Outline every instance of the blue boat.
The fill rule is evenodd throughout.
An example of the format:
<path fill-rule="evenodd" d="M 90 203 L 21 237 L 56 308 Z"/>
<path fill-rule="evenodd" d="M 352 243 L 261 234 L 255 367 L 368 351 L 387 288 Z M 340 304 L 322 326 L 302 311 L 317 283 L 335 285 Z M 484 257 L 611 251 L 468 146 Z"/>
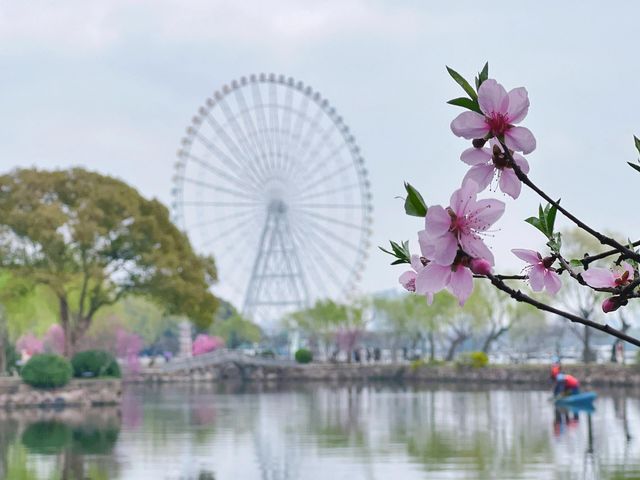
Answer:
<path fill-rule="evenodd" d="M 555 400 L 555 404 L 558 406 L 574 406 L 591 405 L 598 395 L 594 392 L 585 392 L 582 393 L 561 397 Z"/>

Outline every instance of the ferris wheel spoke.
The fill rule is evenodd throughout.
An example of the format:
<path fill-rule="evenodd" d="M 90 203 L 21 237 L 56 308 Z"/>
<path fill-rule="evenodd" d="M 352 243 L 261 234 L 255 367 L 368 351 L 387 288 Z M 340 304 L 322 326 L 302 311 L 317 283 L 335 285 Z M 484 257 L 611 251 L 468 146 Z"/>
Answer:
<path fill-rule="evenodd" d="M 351 249 L 357 253 L 361 251 L 360 245 L 354 245 L 338 235 L 333 231 L 325 227 L 310 219 L 306 220 L 305 225 L 321 233 L 328 238 L 332 239 L 336 243 L 344 246 Z"/>
<path fill-rule="evenodd" d="M 310 121 L 302 123 L 308 125 L 306 132 L 302 133 L 297 143 L 294 148 L 292 156 L 294 161 L 293 164 L 294 169 L 291 173 L 295 176 L 294 172 L 304 167 L 303 161 L 305 152 L 308 150 L 309 146 L 312 142 L 312 140 L 318 133 L 321 119 L 324 112 L 318 107 L 315 114 Z"/>
<path fill-rule="evenodd" d="M 301 215 L 308 215 L 323 221 L 342 226 L 359 231 L 362 231 L 366 229 L 362 225 L 348 222 L 325 216 L 313 211 L 297 210 Z"/>
<path fill-rule="evenodd" d="M 354 183 L 356 184 L 351 184 L 319 192 L 314 192 L 313 189 L 307 191 L 313 192 L 302 196 L 296 196 L 292 197 L 292 200 L 305 200 L 309 199 L 337 193 L 342 192 L 351 191 L 349 190 L 359 189 L 360 185 L 359 183 Z M 317 185 L 322 185 L 318 183 Z"/>
<path fill-rule="evenodd" d="M 328 298 L 331 295 L 327 289 L 326 283 L 322 281 L 323 277 L 330 276 L 336 285 L 341 284 L 341 280 L 337 277 L 332 268 L 326 268 L 326 262 L 322 261 L 325 254 L 316 246 L 304 238 L 304 233 L 293 227 L 292 232 L 299 252 L 304 253 L 303 257 L 306 261 L 302 262 L 310 268 L 315 274 L 309 279 L 323 291 Z M 322 275 L 322 272 L 326 272 L 326 275 Z"/>
<path fill-rule="evenodd" d="M 348 272 L 352 271 L 348 265 L 348 263 L 341 254 L 340 254 L 321 236 L 315 230 L 303 228 L 305 235 L 309 240 L 313 241 L 314 238 L 316 242 L 320 246 L 322 251 L 329 253 L 329 258 L 333 259 L 335 264 L 339 265 Z"/>
<path fill-rule="evenodd" d="M 269 170 L 273 170 L 273 166 L 271 163 L 273 156 L 273 147 L 270 136 L 267 134 L 268 126 L 264 110 L 264 105 L 261 92 L 259 86 L 256 84 L 252 84 L 252 94 L 254 103 L 256 107 L 255 112 L 258 127 L 258 131 L 262 131 L 264 135 L 264 143 L 267 148 L 266 163 Z"/>
<path fill-rule="evenodd" d="M 248 106 L 244 95 L 240 89 L 236 89 L 236 100 L 240 107 L 240 114 L 244 125 L 249 133 L 248 135 L 250 139 L 252 139 L 255 146 L 256 160 L 260 167 L 261 171 L 266 172 L 266 159 L 268 155 L 268 150 L 265 150 L 265 146 L 260 140 L 258 132 L 251 115 L 251 110 Z M 263 165 L 263 159 L 265 162 Z"/>
<path fill-rule="evenodd" d="M 223 202 L 213 201 L 191 200 L 182 201 L 182 205 L 187 206 L 207 206 L 224 207 L 247 208 L 255 208 L 264 205 L 260 202 Z"/>
<path fill-rule="evenodd" d="M 289 88 L 285 92 L 284 104 L 283 108 L 282 123 L 280 127 L 282 150 L 282 163 L 281 167 L 282 171 L 285 171 L 290 158 L 289 153 L 291 145 L 292 114 L 293 90 Z"/>
<path fill-rule="evenodd" d="M 241 198 L 245 198 L 259 201 L 260 199 L 258 197 L 251 195 L 247 193 L 229 189 L 225 187 L 220 187 L 204 181 L 195 179 L 189 177 L 178 175 L 177 178 L 183 181 L 208 189 L 226 193 L 230 195 L 236 196 Z"/>
<path fill-rule="evenodd" d="M 274 145 L 274 167 L 279 170 L 281 169 L 281 156 L 280 133 L 280 122 L 278 114 L 278 100 L 276 88 L 276 83 L 270 83 L 268 87 L 268 92 L 269 102 L 266 107 L 269 111 L 269 124 L 270 128 L 273 132 L 272 140 Z"/>
<path fill-rule="evenodd" d="M 249 171 L 238 162 L 242 162 L 242 158 L 235 157 L 232 159 L 215 145 L 215 144 L 207 139 L 198 132 L 195 137 L 204 147 L 217 157 L 218 157 L 226 163 L 228 167 L 232 169 L 235 174 L 241 177 L 247 177 L 259 190 L 261 187 L 261 178 L 253 172 Z M 210 118 L 209 114 L 206 118 Z"/>
<path fill-rule="evenodd" d="M 318 185 L 322 184 L 331 179 L 352 168 L 353 168 L 353 162 L 349 162 L 340 166 L 336 169 L 320 178 L 315 179 L 311 176 L 307 177 L 308 182 L 304 186 L 300 187 L 300 191 L 305 191 L 309 188 Z"/>
<path fill-rule="evenodd" d="M 290 162 L 284 172 L 290 173 L 293 166 L 295 166 L 296 160 L 295 154 L 301 138 L 304 125 L 307 118 L 307 113 L 310 101 L 308 96 L 304 95 L 299 106 L 295 116 L 296 118 L 291 134 L 288 150 Z"/>
<path fill-rule="evenodd" d="M 230 238 L 236 239 L 236 238 L 240 239 L 244 238 L 246 233 L 255 230 L 255 223 L 249 220 L 257 220 L 260 215 L 256 215 L 248 220 L 246 219 L 221 232 L 216 234 L 215 237 L 210 237 L 202 242 L 199 246 L 201 248 L 210 245 L 228 237 L 235 233 L 238 234 Z M 235 245 L 236 241 L 232 242 L 229 242 L 229 245 Z"/>
<path fill-rule="evenodd" d="M 341 208 L 350 209 L 360 209 L 366 207 L 361 203 L 354 204 L 348 203 L 344 203 L 340 204 L 336 203 L 324 203 L 326 204 L 318 203 L 304 203 L 300 204 L 297 204 L 296 207 L 303 208 L 309 208 L 332 209 L 343 209 Z"/>
<path fill-rule="evenodd" d="M 250 210 L 237 212 L 227 215 L 210 219 L 196 223 L 188 225 L 184 230 L 191 230 L 214 224 L 225 222 L 229 220 L 236 219 L 255 213 L 255 208 Z"/>
<path fill-rule="evenodd" d="M 199 165 L 203 168 L 237 186 L 237 187 L 244 188 L 254 193 L 258 193 L 256 187 L 246 183 L 239 178 L 229 174 L 223 170 L 216 167 L 196 156 L 190 153 L 185 153 L 182 155 L 190 160 Z"/>

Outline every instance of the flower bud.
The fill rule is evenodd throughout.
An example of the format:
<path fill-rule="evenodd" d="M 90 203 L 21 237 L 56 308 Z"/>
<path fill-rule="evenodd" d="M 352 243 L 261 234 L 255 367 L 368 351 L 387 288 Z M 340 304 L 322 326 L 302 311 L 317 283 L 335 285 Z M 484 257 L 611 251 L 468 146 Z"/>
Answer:
<path fill-rule="evenodd" d="M 472 139 L 472 144 L 474 148 L 481 148 L 485 145 L 486 141 L 486 139 L 482 138 Z"/>
<path fill-rule="evenodd" d="M 492 268 L 490 263 L 486 259 L 480 258 L 473 258 L 470 262 L 469 266 L 471 270 L 474 274 L 481 275 L 488 275 L 492 273 Z"/>
<path fill-rule="evenodd" d="M 614 297 L 616 296 L 605 299 L 602 304 L 602 309 L 604 313 L 609 313 L 614 311 L 618 309 L 621 305 L 619 301 L 619 297 Z"/>

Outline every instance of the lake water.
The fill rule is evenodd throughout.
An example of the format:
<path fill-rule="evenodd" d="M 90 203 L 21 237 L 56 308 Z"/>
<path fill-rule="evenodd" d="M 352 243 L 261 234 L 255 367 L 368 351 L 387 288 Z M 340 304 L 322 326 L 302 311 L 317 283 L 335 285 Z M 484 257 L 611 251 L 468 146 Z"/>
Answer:
<path fill-rule="evenodd" d="M 0 477 L 13 480 L 60 479 L 122 479 L 267 480 L 452 479 L 459 478 L 510 479 L 607 479 L 640 478 L 640 394 L 621 391 L 602 391 L 593 414 L 558 418 L 545 390 L 511 390 L 499 387 L 481 389 L 446 386 L 407 386 L 387 384 L 359 386 L 306 384 L 282 388 L 198 385 L 135 386 L 126 388 L 122 409 L 110 408 L 84 410 L 0 412 Z"/>

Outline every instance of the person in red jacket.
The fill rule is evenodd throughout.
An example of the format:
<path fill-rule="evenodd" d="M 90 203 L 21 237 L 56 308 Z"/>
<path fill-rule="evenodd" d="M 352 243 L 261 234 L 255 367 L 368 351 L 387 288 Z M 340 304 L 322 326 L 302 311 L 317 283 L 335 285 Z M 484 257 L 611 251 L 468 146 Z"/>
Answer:
<path fill-rule="evenodd" d="M 580 383 L 578 379 L 571 375 L 560 372 L 558 367 L 557 369 L 553 368 L 552 371 L 552 377 L 555 381 L 554 392 L 554 396 L 565 395 L 572 395 L 580 393 Z"/>

